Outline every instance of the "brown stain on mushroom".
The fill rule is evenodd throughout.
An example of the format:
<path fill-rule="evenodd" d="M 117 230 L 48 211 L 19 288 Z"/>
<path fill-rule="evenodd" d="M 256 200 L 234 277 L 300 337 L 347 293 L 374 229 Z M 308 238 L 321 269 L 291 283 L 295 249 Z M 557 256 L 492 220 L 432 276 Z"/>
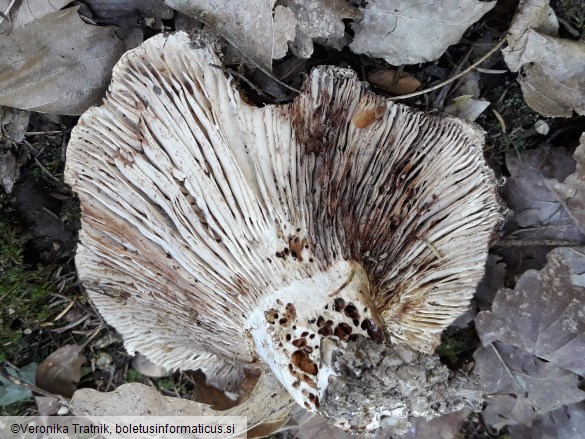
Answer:
<path fill-rule="evenodd" d="M 386 106 L 377 106 L 379 107 L 366 109 L 356 111 L 352 117 L 351 121 L 354 126 L 359 129 L 363 129 L 369 126 L 379 119 L 385 114 L 386 110 Z"/>
<path fill-rule="evenodd" d="M 291 364 L 308 374 L 316 376 L 318 371 L 318 366 L 310 359 L 307 353 L 301 350 L 296 350 L 291 356 Z"/>
<path fill-rule="evenodd" d="M 303 249 L 305 246 L 305 240 L 304 240 L 297 236 L 294 236 L 289 238 L 289 246 L 291 254 L 291 256 L 301 262 L 303 261 L 302 254 Z"/>

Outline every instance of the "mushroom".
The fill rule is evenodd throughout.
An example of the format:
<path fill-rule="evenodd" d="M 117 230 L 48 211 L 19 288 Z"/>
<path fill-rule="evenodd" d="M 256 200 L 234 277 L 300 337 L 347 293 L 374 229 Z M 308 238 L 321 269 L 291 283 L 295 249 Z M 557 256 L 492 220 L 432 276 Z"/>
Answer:
<path fill-rule="evenodd" d="M 341 373 L 333 364 L 345 355 L 353 356 L 357 346 L 400 346 L 429 355 L 438 344 L 441 331 L 465 311 L 483 273 L 490 237 L 500 218 L 495 177 L 482 158 L 483 135 L 478 129 L 459 120 L 423 114 L 370 92 L 351 70 L 324 66 L 312 70 L 299 95 L 288 105 L 256 107 L 244 102 L 230 77 L 210 65 L 220 62 L 209 45 L 191 42 L 185 33 L 155 36 L 122 57 L 115 70 L 105 103 L 86 112 L 73 131 L 67 152 L 66 179 L 79 196 L 82 215 L 76 262 L 81 282 L 106 321 L 119 331 L 130 354 L 138 352 L 167 369 L 201 369 L 212 383 L 230 391 L 236 388 L 245 368 L 261 368 L 274 374 L 297 403 L 308 410 L 326 412 L 321 406 L 329 387 Z M 359 428 L 371 429 L 379 425 L 380 413 L 365 421 Z M 356 423 L 336 422 L 351 430 Z"/>

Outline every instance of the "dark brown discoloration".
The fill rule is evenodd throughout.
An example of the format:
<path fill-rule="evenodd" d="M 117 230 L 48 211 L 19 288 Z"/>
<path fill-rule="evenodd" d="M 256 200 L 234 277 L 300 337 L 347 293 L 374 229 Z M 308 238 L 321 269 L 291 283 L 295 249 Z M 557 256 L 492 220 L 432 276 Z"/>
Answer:
<path fill-rule="evenodd" d="M 316 376 L 318 371 L 318 367 L 309 357 L 307 353 L 301 350 L 296 350 L 291 356 L 291 364 L 297 368 L 310 375 Z"/>
<path fill-rule="evenodd" d="M 289 249 L 290 247 L 291 256 L 301 262 L 303 261 L 302 254 L 303 249 L 305 246 L 305 240 L 302 240 L 299 236 L 289 237 Z"/>

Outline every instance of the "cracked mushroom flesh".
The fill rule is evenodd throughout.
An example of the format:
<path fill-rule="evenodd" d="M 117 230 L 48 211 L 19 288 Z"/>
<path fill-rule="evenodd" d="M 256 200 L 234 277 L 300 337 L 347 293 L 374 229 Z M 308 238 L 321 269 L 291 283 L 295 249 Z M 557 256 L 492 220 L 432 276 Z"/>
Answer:
<path fill-rule="evenodd" d="M 106 321 L 119 330 L 130 353 L 138 351 L 165 368 L 202 369 L 213 383 L 229 390 L 237 386 L 244 367 L 269 368 L 300 406 L 317 411 L 332 375 L 331 352 L 352 340 L 369 339 L 379 343 L 403 343 L 425 354 L 434 351 L 441 331 L 465 310 L 483 273 L 491 233 L 500 218 L 494 176 L 482 158 L 482 133 L 459 120 L 422 114 L 369 92 L 350 70 L 321 66 L 310 73 L 299 96 L 286 105 L 257 108 L 245 102 L 226 73 L 209 66 L 220 62 L 208 46 L 192 44 L 185 33 L 155 37 L 120 59 L 104 104 L 85 113 L 73 131 L 67 154 L 66 179 L 80 197 L 83 224 L 76 259 L 81 281 Z"/>

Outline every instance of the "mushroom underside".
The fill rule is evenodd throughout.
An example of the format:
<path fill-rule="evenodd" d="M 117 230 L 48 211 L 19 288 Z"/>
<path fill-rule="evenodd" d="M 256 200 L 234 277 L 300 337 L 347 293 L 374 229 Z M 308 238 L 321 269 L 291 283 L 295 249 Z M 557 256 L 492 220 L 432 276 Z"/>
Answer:
<path fill-rule="evenodd" d="M 129 353 L 139 352 L 168 369 L 201 369 L 222 388 L 236 389 L 244 367 L 268 367 L 299 404 L 317 411 L 331 380 L 340 373 L 324 352 L 345 351 L 358 340 L 383 344 L 398 343 L 425 354 L 433 352 L 442 330 L 465 310 L 483 273 L 490 236 L 500 217 L 495 180 L 482 155 L 483 136 L 477 129 L 459 120 L 422 114 L 369 92 L 350 70 L 323 66 L 312 71 L 299 96 L 287 105 L 258 108 L 245 103 L 228 76 L 209 65 L 221 63 L 208 45 L 194 46 L 185 33 L 155 37 L 123 56 L 115 68 L 105 104 L 85 112 L 72 134 L 67 154 L 66 179 L 79 196 L 83 216 L 76 262 L 80 279 L 104 318 L 121 333 Z"/>

